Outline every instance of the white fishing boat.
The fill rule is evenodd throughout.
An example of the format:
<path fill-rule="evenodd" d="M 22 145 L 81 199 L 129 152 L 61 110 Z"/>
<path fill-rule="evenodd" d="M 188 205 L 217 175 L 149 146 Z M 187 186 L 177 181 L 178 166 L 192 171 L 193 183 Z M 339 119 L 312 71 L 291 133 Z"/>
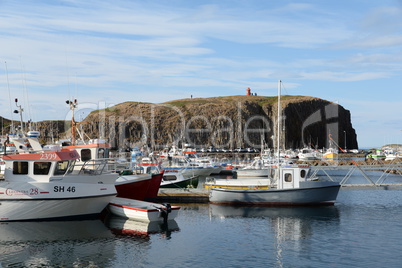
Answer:
<path fill-rule="evenodd" d="M 222 166 L 211 158 L 206 156 L 202 157 L 197 154 L 195 150 L 183 150 L 182 153 L 183 155 L 188 157 L 188 158 L 191 163 L 194 163 L 208 169 L 204 169 L 206 177 L 207 176 L 213 174 L 218 174 L 222 171 Z"/>
<path fill-rule="evenodd" d="M 316 160 L 320 158 L 318 152 L 315 150 L 311 148 L 302 148 L 298 154 L 299 161 L 300 160 Z"/>
<path fill-rule="evenodd" d="M 376 160 L 384 160 L 386 159 L 386 155 L 383 150 L 378 149 L 373 153 L 371 153 L 366 156 L 366 158 L 370 158 Z"/>
<path fill-rule="evenodd" d="M 199 181 L 198 176 L 184 176 L 182 170 L 178 170 L 166 169 L 165 168 L 161 183 L 160 184 L 160 188 L 197 188 L 198 184 Z"/>
<path fill-rule="evenodd" d="M 222 168 L 211 164 L 211 161 L 209 160 L 197 157 L 194 152 L 188 151 L 183 151 L 179 150 L 174 146 L 172 146 L 172 149 L 168 152 L 165 151 L 160 154 L 160 158 L 162 162 L 163 169 L 167 171 L 168 170 L 173 170 L 181 171 L 185 177 L 196 176 L 209 176 L 211 173 L 216 172 Z"/>
<path fill-rule="evenodd" d="M 300 174 L 302 168 L 292 166 L 288 167 L 279 167 L 279 180 L 277 177 L 275 182 L 266 189 L 254 187 L 254 188 L 249 187 L 244 189 L 224 187 L 214 187 L 210 189 L 210 202 L 218 204 L 241 205 L 279 206 L 293 206 L 316 205 L 333 205 L 337 197 L 340 187 L 340 183 L 329 181 L 317 181 L 301 180 Z"/>
<path fill-rule="evenodd" d="M 393 161 L 393 160 L 402 158 L 402 154 L 397 150 L 399 149 L 388 148 L 384 148 L 384 152 L 385 156 L 386 156 L 385 161 Z"/>
<path fill-rule="evenodd" d="M 161 204 L 154 203 L 143 201 L 125 198 L 115 197 L 110 201 L 109 206 L 110 211 L 115 215 L 123 217 L 140 221 L 151 222 L 157 221 L 162 222 L 175 219 L 177 217 L 180 207 L 178 206 L 172 206 L 166 203 L 161 205 Z"/>
<path fill-rule="evenodd" d="M 265 177 L 259 176 L 253 176 L 234 178 L 223 179 L 209 178 L 204 183 L 204 188 L 208 189 L 215 188 L 240 189 L 268 189 L 274 187 L 274 179 L 278 171 L 277 166 L 269 166 L 269 172 Z M 318 178 L 316 177 L 308 178 L 310 168 L 308 165 L 288 164 L 287 167 L 291 168 L 296 167 L 298 168 L 297 175 L 300 181 L 315 180 Z M 282 161 L 282 167 L 284 165 Z"/>
<path fill-rule="evenodd" d="M 245 166 L 245 167 L 237 169 L 236 172 L 237 177 L 268 177 L 270 173 L 271 169 L 271 165 L 266 161 L 260 157 L 255 157 L 255 158 L 250 164 Z"/>
<path fill-rule="evenodd" d="M 243 167 L 237 169 L 236 172 L 236 176 L 239 177 L 271 177 L 274 171 L 273 167 L 274 169 L 278 164 L 278 160 L 280 164 L 293 164 L 293 161 L 287 158 L 283 158 L 281 157 L 277 159 L 271 157 L 267 158 L 255 157 L 253 161 L 250 164 Z"/>
<path fill-rule="evenodd" d="M 60 218 L 80 217 L 99 214 L 116 194 L 116 190 L 114 185 L 118 175 L 114 173 L 103 173 L 104 163 L 100 162 L 90 166 L 83 165 L 80 170 L 74 170 L 75 163 L 79 156 L 75 150 L 61 150 L 52 152 L 24 153 L 2 156 L 6 166 L 3 180 L 0 183 L 0 221 L 31 220 L 38 220 Z"/>
<path fill-rule="evenodd" d="M 333 205 L 337 197 L 340 187 L 340 183 L 329 181 L 319 181 L 303 179 L 306 167 L 294 165 L 287 166 L 279 164 L 279 149 L 278 152 L 278 163 L 271 187 L 268 189 L 244 189 L 210 188 L 210 202 L 218 204 L 245 205 L 276 206 L 292 206 L 315 205 Z M 279 81 L 278 90 L 278 132 L 281 128 L 281 118 L 280 97 L 281 81 Z M 280 148 L 280 135 L 277 134 L 277 148 Z"/>

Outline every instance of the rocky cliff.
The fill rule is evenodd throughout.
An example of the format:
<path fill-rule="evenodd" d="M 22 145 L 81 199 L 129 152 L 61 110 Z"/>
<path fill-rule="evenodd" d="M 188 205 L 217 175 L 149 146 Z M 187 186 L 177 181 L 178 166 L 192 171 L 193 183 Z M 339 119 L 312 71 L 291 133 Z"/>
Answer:
<path fill-rule="evenodd" d="M 131 148 L 136 145 L 147 144 L 155 148 L 161 148 L 174 144 L 179 145 L 188 144 L 194 147 L 207 147 L 212 146 L 217 148 L 260 147 L 262 143 L 271 148 L 276 147 L 278 120 L 278 112 L 277 97 L 249 96 L 231 96 L 227 97 L 199 98 L 176 100 L 160 104 L 131 102 L 125 102 L 103 110 L 92 111 L 78 126 L 89 138 L 107 138 L 115 148 Z M 343 148 L 346 139 L 347 148 L 358 148 L 355 130 L 352 126 L 350 112 L 339 105 L 319 98 L 300 96 L 281 96 L 281 142 L 281 146 L 287 148 L 300 148 L 311 145 L 318 148 L 329 147 L 331 141 L 330 137 Z M 48 140 L 51 135 L 61 139 L 64 134 L 69 136 L 70 123 L 62 121 L 45 121 L 37 123 L 37 130 L 41 131 L 42 136 Z"/>
<path fill-rule="evenodd" d="M 247 96 L 232 96 L 228 97 L 200 98 L 177 100 L 159 104 L 131 102 L 122 103 L 107 109 L 92 112 L 81 124 L 82 129 L 91 137 L 105 137 L 116 147 L 131 147 L 135 144 L 146 144 L 161 148 L 166 145 L 175 145 L 189 144 L 195 147 L 206 147 L 213 146 L 217 148 L 260 147 L 262 143 L 272 148 L 276 143 L 277 124 L 278 112 L 277 97 Z M 335 142 L 343 146 L 347 137 L 347 148 L 358 148 L 356 133 L 352 126 L 350 112 L 337 104 L 317 98 L 300 96 L 281 96 L 282 125 L 280 133 L 281 137 L 281 146 L 287 148 L 300 148 L 310 145 L 321 148 L 330 146 L 329 134 Z"/>

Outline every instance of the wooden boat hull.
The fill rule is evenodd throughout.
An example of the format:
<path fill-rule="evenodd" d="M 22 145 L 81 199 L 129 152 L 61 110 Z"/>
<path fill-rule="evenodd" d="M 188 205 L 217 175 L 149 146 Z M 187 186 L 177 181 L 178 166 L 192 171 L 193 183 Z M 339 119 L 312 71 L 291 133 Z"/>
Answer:
<path fill-rule="evenodd" d="M 210 192 L 210 202 L 217 204 L 244 205 L 276 206 L 296 206 L 319 205 L 333 205 L 337 197 L 340 188 L 340 184 L 332 182 L 305 182 L 301 184 L 300 188 L 280 189 L 248 189 L 244 190 L 236 189 L 231 189 L 213 188 Z"/>
<path fill-rule="evenodd" d="M 167 218 L 164 211 L 167 209 L 167 206 L 149 202 L 142 201 L 116 197 L 111 200 L 109 204 L 109 208 L 111 212 L 115 215 L 122 217 L 136 220 L 140 221 L 151 222 L 157 221 L 162 222 L 168 220 L 172 220 L 176 218 L 178 214 L 180 207 L 178 206 L 171 206 L 170 210 L 167 214 Z"/>

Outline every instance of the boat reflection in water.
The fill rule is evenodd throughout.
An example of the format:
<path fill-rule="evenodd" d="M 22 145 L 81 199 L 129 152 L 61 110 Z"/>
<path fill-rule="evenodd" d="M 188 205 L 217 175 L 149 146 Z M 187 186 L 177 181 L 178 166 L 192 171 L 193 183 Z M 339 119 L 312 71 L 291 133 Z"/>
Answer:
<path fill-rule="evenodd" d="M 226 206 L 210 204 L 209 209 L 210 217 L 218 218 L 224 220 L 230 220 L 230 218 L 239 218 L 239 217 L 267 219 L 273 232 L 276 250 L 276 259 L 279 267 L 283 267 L 283 255 L 286 250 L 290 248 L 296 252 L 302 252 L 305 248 L 309 246 L 313 232 L 320 232 L 327 233 L 329 225 L 339 225 L 339 221 L 340 215 L 337 207 L 333 206 L 317 207 L 267 207 L 249 206 L 245 207 L 233 206 Z"/>
<path fill-rule="evenodd" d="M 16 222 L 8 222 L 0 224 L 0 266 L 5 267 L 39 267 L 101 267 L 110 260 L 114 258 L 114 243 L 99 243 L 102 241 L 113 240 L 114 236 L 101 220 L 70 221 Z"/>
<path fill-rule="evenodd" d="M 298 207 L 273 207 L 251 206 L 233 206 L 221 205 L 209 204 L 210 216 L 215 217 L 223 218 L 232 217 L 259 217 L 276 218 L 280 217 L 285 218 L 296 218 L 302 219 L 304 218 L 309 219 L 313 218 L 322 219 L 329 219 L 338 218 L 339 216 L 338 210 L 336 206 L 324 206 L 318 207 L 314 206 Z"/>
<path fill-rule="evenodd" d="M 115 215 L 111 215 L 105 220 L 105 224 L 109 227 L 113 234 L 117 235 L 137 237 L 144 238 L 149 238 L 149 234 L 161 234 L 162 237 L 169 239 L 171 238 L 171 233 L 180 230 L 178 225 L 175 220 L 169 220 L 165 223 L 158 221 L 148 222 L 138 221 L 121 217 Z"/>

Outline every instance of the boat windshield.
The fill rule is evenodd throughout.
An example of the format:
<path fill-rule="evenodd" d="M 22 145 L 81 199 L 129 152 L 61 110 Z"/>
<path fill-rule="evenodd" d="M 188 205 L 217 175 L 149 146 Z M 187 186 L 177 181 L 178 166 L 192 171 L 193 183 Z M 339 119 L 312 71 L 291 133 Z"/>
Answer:
<path fill-rule="evenodd" d="M 28 174 L 28 162 L 24 161 L 16 161 L 14 162 L 13 163 L 13 174 L 24 175 Z"/>
<path fill-rule="evenodd" d="M 76 162 L 76 160 L 71 160 L 70 163 L 69 168 L 68 166 L 67 174 L 69 174 L 73 172 L 74 171 L 74 167 Z"/>
<path fill-rule="evenodd" d="M 56 164 L 56 169 L 55 167 L 54 175 L 64 175 L 68 169 L 69 165 L 69 161 L 58 161 Z"/>
<path fill-rule="evenodd" d="M 50 170 L 51 164 L 51 162 L 34 162 L 34 175 L 48 175 Z"/>

